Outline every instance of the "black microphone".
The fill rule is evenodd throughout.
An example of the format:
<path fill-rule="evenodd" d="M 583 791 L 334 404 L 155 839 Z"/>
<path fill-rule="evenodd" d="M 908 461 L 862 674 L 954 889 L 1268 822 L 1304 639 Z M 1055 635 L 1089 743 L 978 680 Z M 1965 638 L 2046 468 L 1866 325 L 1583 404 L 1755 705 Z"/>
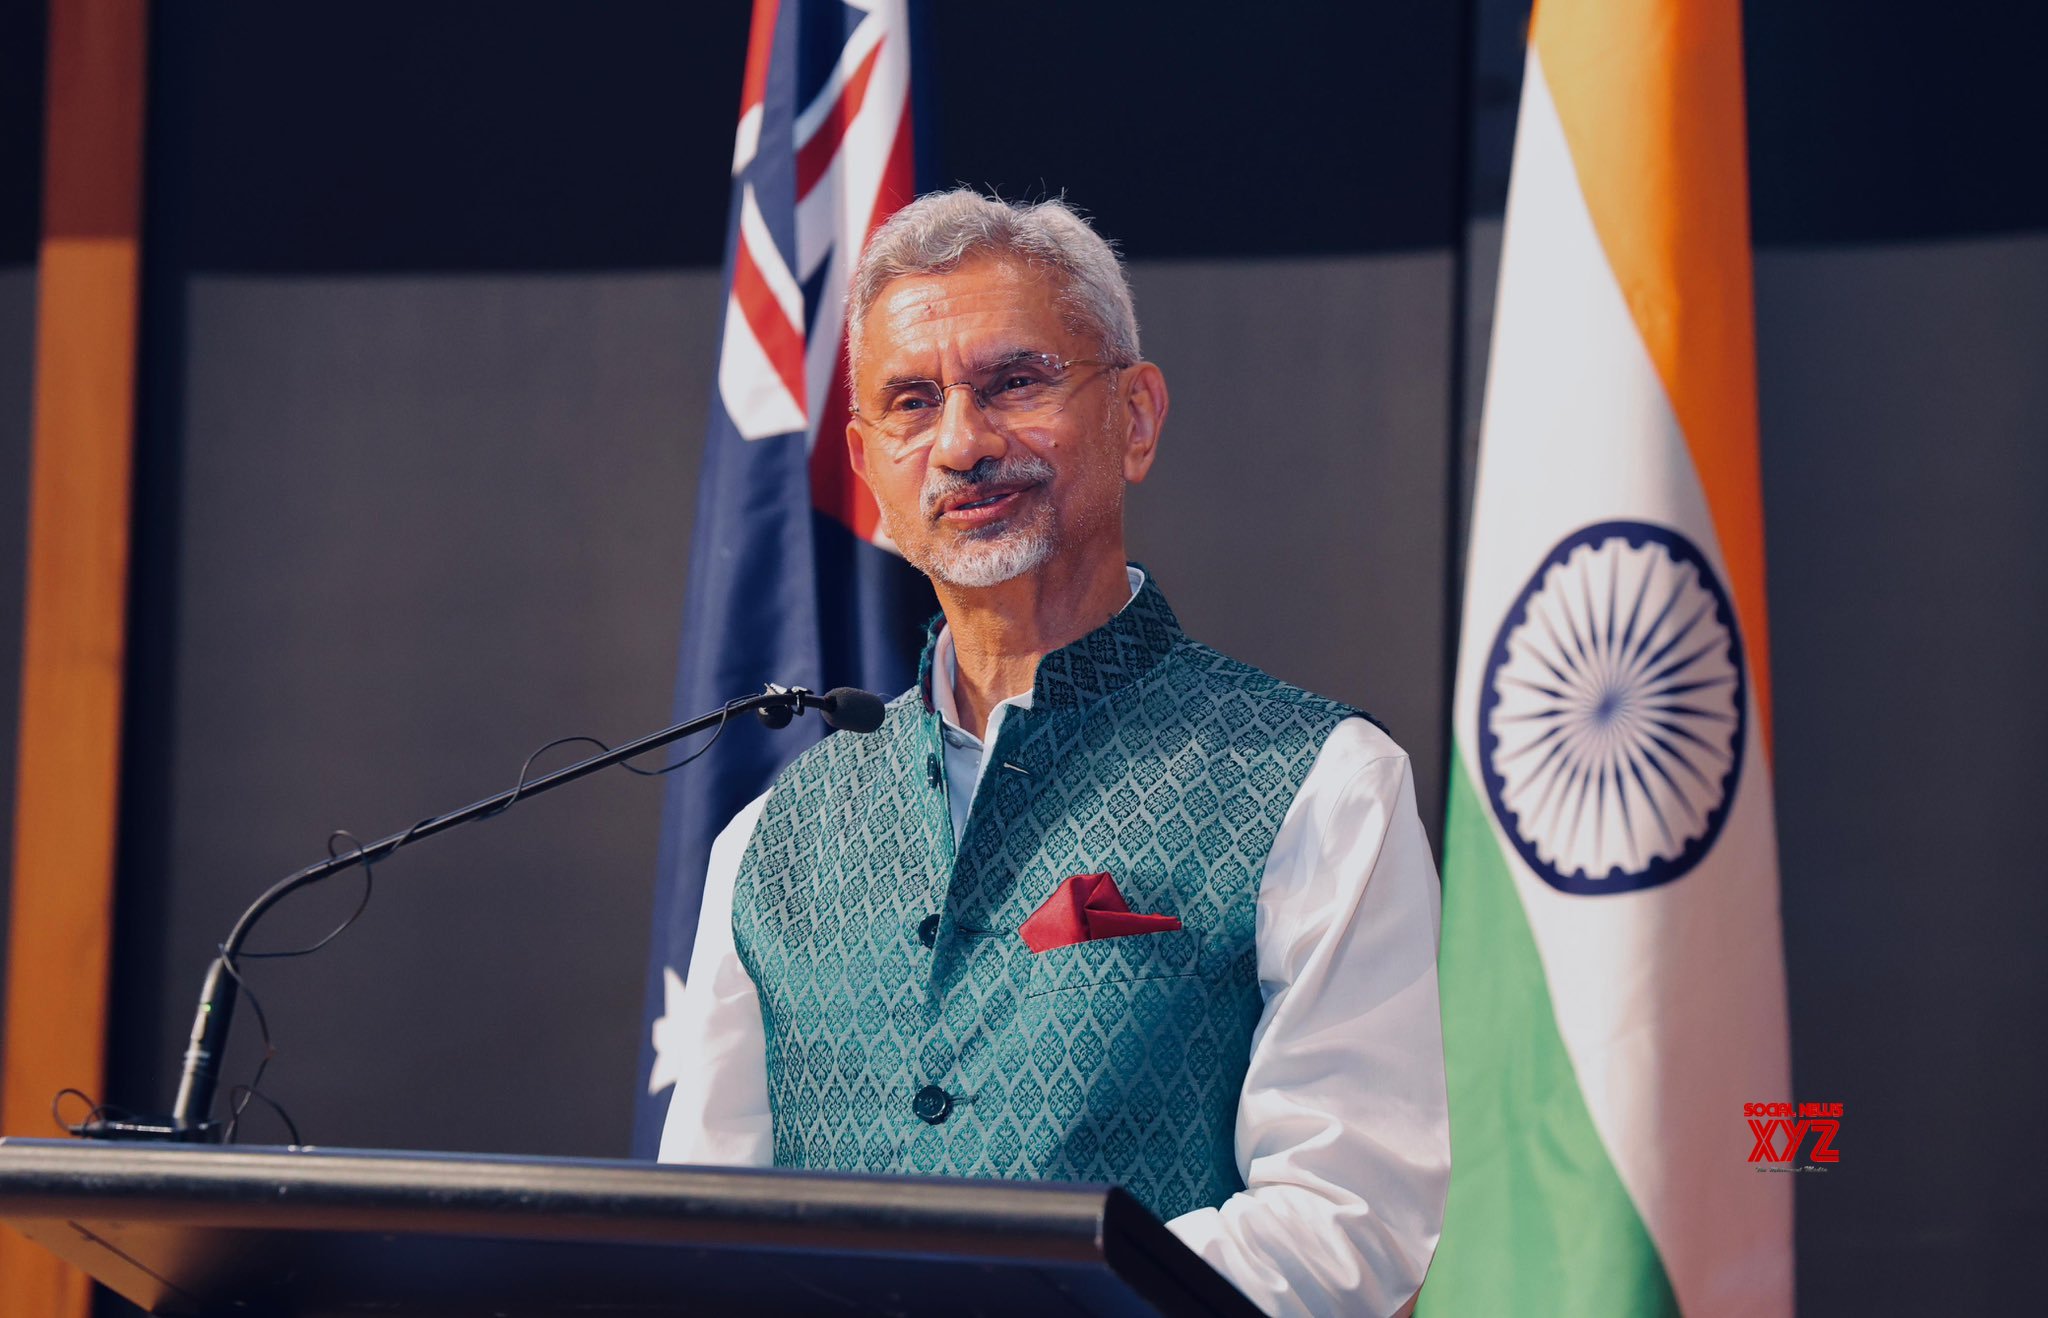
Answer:
<path fill-rule="evenodd" d="M 789 697 L 785 702 L 759 707 L 755 711 L 761 722 L 770 729 L 779 729 L 789 726 L 795 717 L 810 709 L 816 709 L 829 727 L 859 733 L 869 733 L 879 728 L 885 716 L 884 703 L 878 695 L 857 688 L 839 687 L 820 697 L 804 688 L 786 688 L 771 684 L 768 690 Z"/>
<path fill-rule="evenodd" d="M 840 686 L 826 693 L 816 705 L 823 719 L 831 727 L 859 734 L 872 733 L 880 727 L 885 718 L 885 704 L 878 695 L 862 689 Z"/>
<path fill-rule="evenodd" d="M 205 1141 L 221 1138 L 222 1126 L 209 1117 L 238 989 L 234 960 L 256 920 L 288 894 L 344 870 L 382 860 L 406 845 L 462 824 L 495 816 L 515 803 L 702 731 L 722 728 L 733 715 L 753 711 L 771 728 L 785 727 L 806 709 L 816 709 L 829 726 L 857 733 L 871 733 L 881 726 L 885 712 L 882 698 L 864 690 L 841 686 L 820 697 L 804 688 L 771 685 L 763 693 L 730 701 L 722 708 L 522 783 L 512 790 L 424 820 L 404 831 L 310 865 L 273 885 L 245 910 L 207 970 L 172 1113 L 168 1118 L 89 1122 L 77 1132 L 89 1137 Z"/>

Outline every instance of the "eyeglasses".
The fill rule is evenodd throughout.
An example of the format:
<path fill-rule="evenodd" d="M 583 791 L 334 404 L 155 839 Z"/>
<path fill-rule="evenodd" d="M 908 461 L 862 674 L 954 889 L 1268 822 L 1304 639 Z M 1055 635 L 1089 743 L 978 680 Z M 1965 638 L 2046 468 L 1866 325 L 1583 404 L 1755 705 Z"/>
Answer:
<path fill-rule="evenodd" d="M 894 379 L 883 386 L 875 408 L 853 408 L 854 414 L 878 427 L 888 439 L 899 443 L 920 437 L 935 426 L 944 410 L 946 393 L 955 388 L 967 388 L 979 409 L 1009 424 L 1029 424 L 1051 417 L 1064 407 L 1081 382 L 1070 374 L 1076 367 L 1094 365 L 1115 371 L 1131 363 L 1089 358 L 1063 360 L 1052 354 L 1018 353 L 973 377 L 942 384 L 934 379 Z"/>

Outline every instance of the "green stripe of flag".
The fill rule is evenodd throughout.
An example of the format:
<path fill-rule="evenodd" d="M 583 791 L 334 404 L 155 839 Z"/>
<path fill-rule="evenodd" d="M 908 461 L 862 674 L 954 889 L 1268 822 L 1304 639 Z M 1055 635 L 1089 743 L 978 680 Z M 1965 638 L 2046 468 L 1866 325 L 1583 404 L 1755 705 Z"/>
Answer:
<path fill-rule="evenodd" d="M 1505 1315 L 1634 1316 L 1678 1315 L 1676 1298 L 1652 1240 L 1593 1124 L 1557 1026 L 1542 963 L 1494 828 L 1454 748 L 1444 859 L 1444 917 L 1440 972 L 1452 1129 L 1453 1172 L 1443 1237 L 1421 1294 L 1418 1313 L 1426 1318 L 1501 1318 Z"/>

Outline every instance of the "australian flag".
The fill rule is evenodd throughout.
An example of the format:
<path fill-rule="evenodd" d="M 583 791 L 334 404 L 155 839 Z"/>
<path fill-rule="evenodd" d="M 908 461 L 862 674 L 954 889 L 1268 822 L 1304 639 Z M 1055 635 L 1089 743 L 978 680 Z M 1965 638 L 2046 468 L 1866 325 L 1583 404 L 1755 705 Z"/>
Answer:
<path fill-rule="evenodd" d="M 726 250 L 727 297 L 715 398 L 705 447 L 688 579 L 676 704 L 681 719 L 773 682 L 819 690 L 850 684 L 891 696 L 912 683 L 923 623 L 937 607 L 924 580 L 887 547 L 873 498 L 848 463 L 843 299 L 858 255 L 872 230 L 915 194 L 910 0 L 755 0 L 736 146 Z M 662 1021 L 687 977 L 710 845 L 722 827 L 790 761 L 826 731 L 813 716 L 773 733 L 750 717 L 733 723 L 704 757 L 671 778 L 665 803 L 634 1140 L 636 1156 L 653 1156 L 675 1078 L 693 1061 L 664 1046 Z"/>

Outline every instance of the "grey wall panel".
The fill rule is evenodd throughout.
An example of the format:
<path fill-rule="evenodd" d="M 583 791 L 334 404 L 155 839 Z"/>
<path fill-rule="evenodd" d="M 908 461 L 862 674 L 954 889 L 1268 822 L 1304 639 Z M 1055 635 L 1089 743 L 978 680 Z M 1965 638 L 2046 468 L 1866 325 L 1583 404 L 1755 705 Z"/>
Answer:
<path fill-rule="evenodd" d="M 1172 402 L 1158 465 L 1132 499 L 1128 520 L 1132 553 L 1155 570 L 1192 634 L 1290 681 L 1372 710 L 1414 757 L 1420 805 L 1433 837 L 1440 823 L 1444 677 L 1444 571 L 1452 268 L 1447 253 L 1376 257 L 1136 264 L 1133 270 L 1145 350 L 1167 373 Z"/>
<path fill-rule="evenodd" d="M 5 985 L 10 895 L 21 650 L 21 619 L 25 580 L 26 518 L 33 394 L 35 321 L 37 280 L 34 268 L 0 268 L 0 987 Z"/>
<path fill-rule="evenodd" d="M 2048 1138 L 2034 1118 L 2048 1089 L 2048 1061 L 2036 1043 L 2048 972 L 2039 947 L 2048 912 L 2040 855 L 2040 748 L 2048 742 L 2048 558 L 2038 544 L 2048 505 L 2048 420 L 2048 234 L 1997 240 L 1759 254 L 1757 288 L 1776 715 L 1776 766 L 1797 1100 L 1845 1103 L 1839 1174 L 1802 1178 L 1798 1215 L 1801 1311 L 1832 1314 L 1999 1310 L 2035 1293 L 2031 1251 L 2048 1226 L 2037 1170 L 2048 1162 Z"/>
<path fill-rule="evenodd" d="M 181 452 L 177 499 L 176 635 L 156 640 L 170 667 L 166 772 L 134 809 L 162 819 L 162 858 L 129 852 L 123 890 L 126 1009 L 123 1100 L 164 1104 L 200 969 L 242 905 L 274 878 L 320 856 L 328 829 L 345 826 L 367 839 L 514 784 L 523 757 L 551 737 L 587 733 L 616 742 L 667 722 L 696 467 L 716 340 L 717 276 L 670 274 L 325 280 L 218 277 L 192 281 L 186 299 Z M 505 818 L 422 844 L 378 869 L 376 899 L 359 925 L 318 956 L 251 970 L 282 1052 L 265 1084 L 313 1140 L 332 1144 L 617 1154 L 629 1116 L 659 785 L 618 772 L 521 807 Z M 251 940 L 272 949 L 308 939 L 353 903 L 357 880 L 343 879 Z M 230 1079 L 253 1065 L 253 1021 L 243 1019 Z M 563 764 L 588 748 L 567 747 L 545 762 Z"/>
<path fill-rule="evenodd" d="M 1453 493 L 1453 579 L 1462 591 L 1465 552 L 1470 534 L 1469 519 L 1476 487 L 1485 387 L 1492 344 L 1504 224 L 1501 218 L 1475 219 L 1467 227 L 1462 332 L 1463 359 L 1461 373 L 1457 444 L 1457 488 Z"/>

